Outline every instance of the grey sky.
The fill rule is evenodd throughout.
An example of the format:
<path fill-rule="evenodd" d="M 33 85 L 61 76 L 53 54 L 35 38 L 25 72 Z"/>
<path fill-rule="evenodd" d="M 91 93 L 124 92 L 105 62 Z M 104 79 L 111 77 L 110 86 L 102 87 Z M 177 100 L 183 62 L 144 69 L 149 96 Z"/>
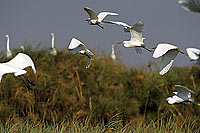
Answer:
<path fill-rule="evenodd" d="M 88 14 L 82 9 L 86 6 L 92 8 L 97 13 L 101 11 L 110 11 L 118 13 L 120 16 L 110 16 L 106 17 L 106 20 L 124 21 L 131 25 L 140 20 L 144 22 L 143 36 L 146 38 L 145 42 L 149 48 L 155 47 L 160 42 L 166 42 L 177 45 L 179 47 L 183 50 L 188 47 L 195 47 L 200 48 L 200 14 L 188 12 L 182 9 L 176 0 L 0 0 L 0 44 L 1 48 L 0 51 L 6 51 L 6 41 L 4 35 L 9 33 L 10 39 L 11 49 L 18 47 L 23 42 L 25 38 L 31 41 L 42 42 L 48 46 L 41 46 L 44 47 L 50 47 L 50 33 L 54 31 L 56 39 L 56 48 L 59 49 L 66 47 L 69 43 L 72 37 L 75 37 L 86 43 L 88 48 L 93 49 L 100 47 L 106 53 L 110 53 L 111 49 L 111 45 L 124 40 L 128 40 L 130 36 L 128 33 L 124 33 L 122 27 L 114 25 L 104 24 L 104 28 L 103 30 L 97 26 L 91 26 L 84 20 L 88 18 Z M 120 53 L 119 58 L 129 65 L 140 64 L 145 64 L 152 60 L 151 54 L 144 50 L 141 55 L 137 54 L 133 48 L 125 49 L 122 45 L 116 49 Z M 175 62 L 176 65 L 187 65 L 191 64 L 186 56 L 179 54 Z"/>

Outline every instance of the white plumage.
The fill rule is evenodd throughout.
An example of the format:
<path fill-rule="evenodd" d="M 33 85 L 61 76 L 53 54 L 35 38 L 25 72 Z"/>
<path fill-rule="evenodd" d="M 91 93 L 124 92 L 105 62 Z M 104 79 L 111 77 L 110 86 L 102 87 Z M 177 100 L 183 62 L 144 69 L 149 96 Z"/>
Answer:
<path fill-rule="evenodd" d="M 193 91 L 183 86 L 179 85 L 175 85 L 176 89 L 177 87 L 178 92 L 173 92 L 175 95 L 171 97 L 169 97 L 165 100 L 170 104 L 178 103 L 185 102 L 193 102 L 194 100 L 191 95 L 191 93 L 195 93 Z"/>
<path fill-rule="evenodd" d="M 104 23 L 116 24 L 117 25 L 125 27 L 124 28 L 124 32 L 130 32 L 131 26 L 125 23 L 126 22 L 114 21 L 104 21 Z"/>
<path fill-rule="evenodd" d="M 15 76 L 21 75 L 26 73 L 28 71 L 22 70 L 25 68 L 31 66 L 33 70 L 34 73 L 36 73 L 36 70 L 33 62 L 31 58 L 27 55 L 23 53 L 19 53 L 19 54 L 9 61 L 5 63 L 0 63 L 0 82 L 2 77 L 5 74 L 10 73 L 14 73 Z"/>
<path fill-rule="evenodd" d="M 178 53 L 179 52 L 183 54 L 187 54 L 181 51 L 180 50 L 180 49 L 173 45 L 165 43 L 161 43 L 159 44 L 158 44 L 153 54 L 153 58 L 157 58 L 161 57 L 160 71 L 159 74 L 162 75 L 163 75 L 168 72 L 171 67 L 172 66 L 175 59 Z"/>
<path fill-rule="evenodd" d="M 144 24 L 143 22 L 139 21 L 130 28 L 130 34 L 131 36 L 129 41 L 124 41 L 117 43 L 119 44 L 123 44 L 125 48 L 126 47 L 127 48 L 134 47 L 137 53 L 141 53 L 142 51 L 141 47 L 142 48 L 143 48 L 151 52 L 152 52 L 152 51 L 146 48 L 146 46 L 143 41 L 145 39 L 143 38 L 142 37 L 142 32 Z"/>
<path fill-rule="evenodd" d="M 182 8 L 188 11 L 195 12 L 199 12 L 200 14 L 200 0 L 179 0 L 178 2 L 181 6 Z"/>
<path fill-rule="evenodd" d="M 71 50 L 73 54 L 77 54 L 76 53 L 84 55 L 88 57 L 86 68 L 89 68 L 91 63 L 89 62 L 92 60 L 93 54 L 90 50 L 86 48 L 86 47 L 82 42 L 75 38 L 72 38 L 72 39 L 68 47 L 69 50 Z"/>
<path fill-rule="evenodd" d="M 9 36 L 10 35 L 5 35 L 6 39 L 7 39 L 6 44 L 7 48 L 6 55 L 7 58 L 11 58 L 12 57 L 12 53 L 9 46 L 10 45 Z"/>
<path fill-rule="evenodd" d="M 114 62 L 116 59 L 115 49 L 115 45 L 112 45 L 111 57 Z"/>
<path fill-rule="evenodd" d="M 194 48 L 187 48 L 186 50 L 188 55 L 192 62 L 193 61 L 197 61 L 197 64 L 200 64 L 200 57 L 199 59 L 200 55 L 200 49 Z"/>
<path fill-rule="evenodd" d="M 96 14 L 91 8 L 85 7 L 84 10 L 88 13 L 89 17 L 86 21 L 89 21 L 87 22 L 91 25 L 97 25 L 102 28 L 104 27 L 100 25 L 101 23 L 107 15 L 119 15 L 117 13 L 107 12 L 100 12 L 97 16 Z"/>
<path fill-rule="evenodd" d="M 50 54 L 54 55 L 55 57 L 57 54 L 57 52 L 55 46 L 55 34 L 53 33 L 51 33 L 52 38 L 51 39 L 51 50 Z"/>

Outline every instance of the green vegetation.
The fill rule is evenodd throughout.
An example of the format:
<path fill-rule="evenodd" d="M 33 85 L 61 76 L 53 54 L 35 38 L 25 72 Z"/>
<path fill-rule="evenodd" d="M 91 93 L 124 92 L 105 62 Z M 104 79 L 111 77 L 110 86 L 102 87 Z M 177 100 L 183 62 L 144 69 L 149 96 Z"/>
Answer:
<path fill-rule="evenodd" d="M 140 68 L 128 68 L 121 63 L 113 63 L 109 56 L 104 56 L 96 57 L 96 61 L 92 63 L 90 69 L 85 69 L 87 58 L 80 55 L 73 55 L 69 52 L 64 51 L 59 51 L 56 57 L 49 54 L 49 50 L 35 50 L 28 46 L 24 52 L 31 56 L 35 64 L 37 71 L 35 76 L 30 68 L 26 68 L 30 71 L 26 75 L 17 77 L 11 74 L 4 75 L 0 84 L 0 119 L 1 123 L 0 128 L 1 132 L 3 131 L 8 132 L 13 130 L 25 132 L 29 131 L 34 132 L 44 132 L 55 131 L 63 132 L 67 131 L 74 132 L 86 132 L 84 131 L 97 132 L 115 131 L 124 132 L 153 132 L 151 131 L 166 132 L 172 131 L 177 132 L 198 132 L 200 129 L 200 106 L 196 105 L 200 102 L 200 67 L 196 65 L 188 67 L 173 67 L 168 73 L 163 76 L 158 75 L 158 71 L 153 71 L 144 65 Z M 176 90 L 174 86 L 176 83 L 192 89 L 195 93 L 195 103 L 189 104 L 183 104 L 168 105 L 164 99 L 174 94 L 172 92 Z M 0 58 L 1 62 L 8 61 L 1 53 Z M 21 50 L 15 50 L 14 53 L 16 54 Z"/>

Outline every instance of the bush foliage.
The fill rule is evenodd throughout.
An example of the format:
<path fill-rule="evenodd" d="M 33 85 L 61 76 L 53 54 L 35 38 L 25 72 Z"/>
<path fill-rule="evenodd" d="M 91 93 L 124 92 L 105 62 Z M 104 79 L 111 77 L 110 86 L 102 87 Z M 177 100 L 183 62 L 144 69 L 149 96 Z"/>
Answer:
<path fill-rule="evenodd" d="M 90 123 L 93 124 L 100 122 L 106 125 L 108 124 L 110 119 L 117 114 L 120 114 L 120 118 L 123 122 L 121 124 L 145 122 L 164 120 L 171 118 L 177 121 L 196 120 L 196 125 L 200 126 L 200 107 L 197 105 L 200 101 L 200 66 L 194 65 L 187 67 L 173 67 L 168 73 L 161 77 L 156 70 L 152 70 L 147 66 L 142 66 L 141 68 L 127 67 L 120 62 L 114 64 L 109 56 L 97 56 L 89 69 L 85 69 L 87 58 L 81 55 L 74 55 L 65 50 L 59 51 L 57 56 L 50 55 L 48 50 L 36 50 L 27 45 L 24 52 L 28 54 L 33 60 L 37 69 L 37 73 L 34 75 L 31 68 L 26 68 L 29 72 L 22 76 L 16 77 L 12 74 L 4 75 L 0 84 L 0 119 L 1 123 L 5 123 L 11 119 L 15 122 L 19 122 L 28 119 L 35 121 L 40 121 L 46 123 L 50 123 L 73 119 L 79 121 L 84 120 L 90 117 Z M 169 96 L 174 95 L 171 93 L 177 89 L 173 85 L 179 84 L 187 87 L 195 91 L 194 98 L 195 98 L 195 102 L 191 104 L 185 104 L 185 103 L 170 105 L 164 100 Z M 1 62 L 9 61 L 1 54 L 0 58 Z M 15 55 L 21 50 L 17 49 L 13 51 Z"/>

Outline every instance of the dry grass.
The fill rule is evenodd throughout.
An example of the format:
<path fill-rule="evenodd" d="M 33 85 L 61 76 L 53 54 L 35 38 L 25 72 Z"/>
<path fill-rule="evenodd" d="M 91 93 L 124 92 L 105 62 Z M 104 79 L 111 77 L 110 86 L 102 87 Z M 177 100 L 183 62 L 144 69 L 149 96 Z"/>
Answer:
<path fill-rule="evenodd" d="M 173 122 L 181 123 L 184 125 L 187 120 L 192 120 L 191 123 L 199 127 L 200 119 L 200 107 L 195 104 L 200 102 L 200 67 L 195 65 L 188 67 L 175 67 L 163 76 L 158 75 L 156 71 L 150 71 L 148 67 L 144 65 L 140 68 L 128 68 L 121 63 L 113 63 L 110 57 L 104 56 L 98 57 L 89 69 L 85 69 L 87 59 L 81 55 L 73 55 L 69 52 L 63 51 L 58 51 L 58 55 L 55 57 L 49 54 L 49 50 L 35 50 L 27 46 L 24 52 L 31 56 L 35 63 L 37 71 L 36 75 L 33 74 L 32 70 L 28 67 L 29 72 L 25 75 L 20 77 L 14 77 L 12 74 L 4 75 L 0 87 L 0 120 L 3 125 L 11 118 L 13 118 L 12 122 L 15 123 L 1 128 L 7 128 L 7 132 L 12 126 L 18 128 L 27 129 L 23 128 L 27 123 L 23 121 L 28 119 L 35 122 L 39 122 L 44 124 L 57 123 L 61 121 L 66 121 L 65 129 L 70 124 L 76 122 L 77 129 L 73 128 L 69 130 L 85 130 L 86 127 L 80 127 L 83 121 L 85 121 L 90 115 L 90 119 L 86 122 L 90 125 L 95 123 L 95 126 L 90 126 L 89 130 L 93 131 L 104 130 L 115 130 L 122 132 L 133 123 L 134 123 L 141 128 L 153 128 L 156 130 L 161 130 L 160 127 L 164 127 L 169 120 L 169 118 L 173 118 Z M 189 87 L 196 92 L 194 95 L 196 102 L 192 104 L 176 104 L 172 106 L 168 105 L 164 100 L 166 97 L 171 96 L 173 91 L 175 90 L 174 85 L 179 84 Z M 120 113 L 120 123 L 119 121 L 120 128 L 110 127 L 111 129 L 104 127 L 109 124 L 109 120 L 118 113 Z M 0 57 L 1 62 L 7 61 L 6 60 L 2 53 Z M 58 125 L 54 125 L 55 127 L 51 126 L 52 130 L 55 131 Z M 174 131 L 178 130 L 179 125 L 175 125 Z M 16 55 L 20 50 L 15 50 Z M 28 127 L 33 125 L 28 122 Z M 34 130 L 41 132 L 39 128 Z M 21 121 L 22 125 L 19 124 Z"/>

